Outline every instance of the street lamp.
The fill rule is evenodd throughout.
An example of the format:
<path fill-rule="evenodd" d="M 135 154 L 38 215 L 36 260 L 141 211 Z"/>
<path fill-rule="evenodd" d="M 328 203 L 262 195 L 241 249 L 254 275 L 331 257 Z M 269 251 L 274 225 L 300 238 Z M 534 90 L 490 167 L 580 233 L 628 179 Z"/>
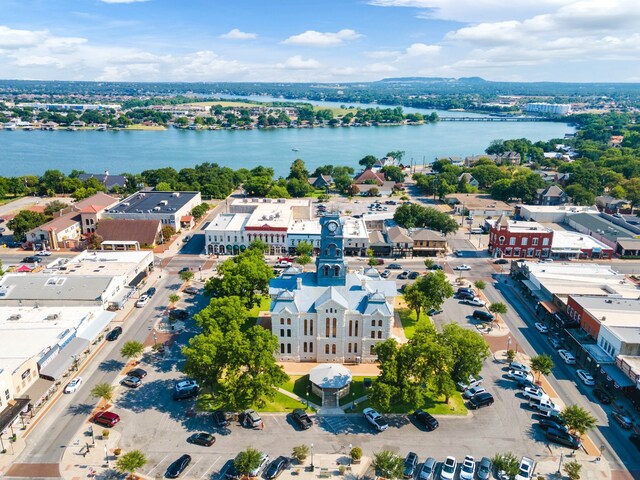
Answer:
<path fill-rule="evenodd" d="M 312 443 L 310 444 L 311 462 L 311 471 L 314 471 L 314 463 L 313 452 L 314 444 Z"/>
<path fill-rule="evenodd" d="M 558 468 L 556 475 L 561 475 L 561 468 L 563 461 L 563 452 L 561 452 Z"/>
<path fill-rule="evenodd" d="M 351 452 L 352 448 L 352 444 L 349 444 L 349 464 L 350 468 L 352 464 Z"/>
<path fill-rule="evenodd" d="M 602 444 L 599 448 L 599 455 L 597 459 L 597 461 L 600 461 L 603 456 L 605 447 L 606 446 Z"/>
<path fill-rule="evenodd" d="M 507 345 L 507 351 L 510 350 L 511 344 L 511 336 L 508 336 Z"/>
<path fill-rule="evenodd" d="M 306 409 L 309 409 L 309 393 L 310 392 L 306 391 Z"/>

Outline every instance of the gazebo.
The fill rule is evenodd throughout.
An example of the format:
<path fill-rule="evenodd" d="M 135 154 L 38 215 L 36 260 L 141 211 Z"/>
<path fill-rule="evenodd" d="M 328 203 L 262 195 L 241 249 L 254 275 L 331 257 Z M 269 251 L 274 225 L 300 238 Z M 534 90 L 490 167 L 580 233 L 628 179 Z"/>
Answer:
<path fill-rule="evenodd" d="M 339 399 L 349 394 L 352 375 L 350 370 L 342 365 L 338 364 L 320 364 L 309 371 L 309 379 L 311 386 L 311 392 L 323 399 L 323 405 L 330 405 L 337 406 Z"/>

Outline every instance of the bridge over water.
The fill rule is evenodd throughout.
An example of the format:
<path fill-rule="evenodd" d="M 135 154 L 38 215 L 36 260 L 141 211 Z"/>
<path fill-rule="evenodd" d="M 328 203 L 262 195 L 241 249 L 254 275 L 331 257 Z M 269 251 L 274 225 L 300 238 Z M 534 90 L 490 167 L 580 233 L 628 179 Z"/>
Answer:
<path fill-rule="evenodd" d="M 536 122 L 549 121 L 549 118 L 539 117 L 497 117 L 491 116 L 485 117 L 475 116 L 471 117 L 463 116 L 440 116 L 438 120 L 440 121 L 461 122 Z"/>

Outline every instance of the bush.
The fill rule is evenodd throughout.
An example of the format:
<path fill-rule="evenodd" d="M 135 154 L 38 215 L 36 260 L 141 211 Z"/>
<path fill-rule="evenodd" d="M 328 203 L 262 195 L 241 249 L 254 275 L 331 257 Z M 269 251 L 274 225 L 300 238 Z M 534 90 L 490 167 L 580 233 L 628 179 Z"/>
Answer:
<path fill-rule="evenodd" d="M 102 437 L 104 438 L 108 438 L 109 437 L 110 431 L 106 429 L 103 429 L 102 433 Z"/>
<path fill-rule="evenodd" d="M 297 461 L 302 462 L 306 459 L 309 454 L 310 450 L 308 446 L 303 444 L 298 446 L 293 447 L 292 455 Z"/>
<path fill-rule="evenodd" d="M 509 349 L 506 353 L 507 359 L 510 363 L 511 362 L 515 359 L 516 354 L 514 350 L 513 349 Z"/>
<path fill-rule="evenodd" d="M 350 456 L 352 460 L 360 460 L 362 457 L 362 449 L 359 447 L 353 447 L 350 452 Z"/>

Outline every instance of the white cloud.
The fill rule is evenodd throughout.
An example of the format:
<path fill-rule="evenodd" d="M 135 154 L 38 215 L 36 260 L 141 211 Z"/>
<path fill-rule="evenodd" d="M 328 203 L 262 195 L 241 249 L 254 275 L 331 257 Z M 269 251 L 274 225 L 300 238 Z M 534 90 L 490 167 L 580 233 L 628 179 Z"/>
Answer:
<path fill-rule="evenodd" d="M 378 59 L 391 58 L 395 58 L 401 55 L 401 51 L 383 50 L 378 50 L 376 51 L 369 51 L 364 53 L 365 56 L 369 58 Z"/>
<path fill-rule="evenodd" d="M 228 32 L 219 36 L 219 38 L 223 39 L 234 40 L 248 40 L 257 38 L 258 34 L 254 33 L 243 32 L 236 28 L 234 28 Z"/>
<path fill-rule="evenodd" d="M 370 64 L 363 67 L 361 71 L 368 73 L 389 73 L 398 71 L 398 69 L 391 65 L 383 63 L 373 63 L 375 64 Z"/>
<path fill-rule="evenodd" d="M 284 69 L 304 70 L 315 69 L 320 68 L 322 65 L 317 60 L 313 59 L 303 59 L 300 55 L 296 55 L 287 59 L 284 63 L 280 63 L 276 65 L 277 68 Z"/>
<path fill-rule="evenodd" d="M 6 49 L 11 50 L 34 46 L 38 44 L 46 35 L 46 31 L 35 31 L 12 29 L 5 26 L 0 26 L 0 49 Z"/>
<path fill-rule="evenodd" d="M 352 29 L 343 29 L 337 32 L 320 32 L 312 30 L 308 30 L 300 34 L 292 36 L 282 42 L 282 43 L 287 44 L 320 47 L 330 47 L 337 46 L 345 42 L 354 40 L 363 36 Z"/>
<path fill-rule="evenodd" d="M 411 57 L 428 56 L 432 56 L 439 53 L 442 47 L 437 45 L 429 45 L 422 43 L 414 43 L 406 49 L 406 54 Z"/>
<path fill-rule="evenodd" d="M 188 81 L 195 79 L 203 81 L 212 81 L 212 79 L 232 79 L 237 74 L 246 70 L 246 66 L 237 61 L 223 59 L 214 52 L 210 51 L 199 51 L 184 57 L 182 61 L 172 57 L 172 62 L 175 66 L 171 72 L 171 78 Z"/>

